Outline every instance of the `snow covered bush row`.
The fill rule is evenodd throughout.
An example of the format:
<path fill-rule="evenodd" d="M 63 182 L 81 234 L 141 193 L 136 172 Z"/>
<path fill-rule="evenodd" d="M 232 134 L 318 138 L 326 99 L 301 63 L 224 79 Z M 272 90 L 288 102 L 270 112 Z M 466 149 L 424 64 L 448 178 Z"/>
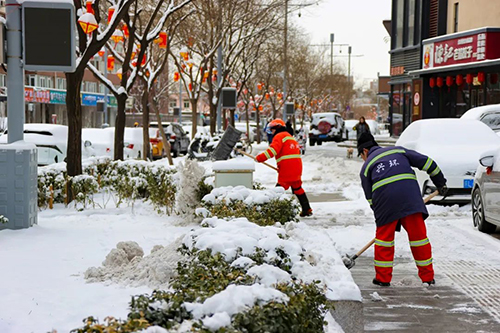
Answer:
<path fill-rule="evenodd" d="M 280 187 L 262 190 L 251 190 L 243 186 L 229 187 L 214 188 L 210 194 L 204 196 L 202 200 L 202 209 L 198 209 L 196 213 L 207 216 L 216 216 L 221 218 L 245 217 L 249 220 L 260 225 L 273 225 L 278 222 L 283 224 L 290 221 L 297 221 L 296 217 L 299 211 L 299 207 L 289 194 L 286 194 L 284 189 Z"/>
<path fill-rule="evenodd" d="M 72 332 L 79 333 L 96 332 L 99 327 L 103 331 L 112 326 L 115 331 L 125 333 L 153 326 L 159 326 L 171 332 L 266 332 L 315 333 L 324 332 L 326 319 L 330 316 L 329 311 L 333 306 L 333 299 L 329 299 L 325 293 L 326 285 L 311 278 L 311 271 L 321 274 L 321 268 L 317 268 L 306 260 L 307 255 L 301 246 L 287 237 L 285 229 L 272 226 L 259 226 L 243 218 L 227 221 L 215 218 L 209 218 L 202 222 L 203 228 L 193 231 L 184 238 L 183 244 L 179 250 L 183 258 L 178 264 L 175 276 L 171 279 L 169 291 L 156 290 L 152 294 L 133 297 L 130 303 L 130 311 L 126 321 L 113 320 L 100 324 L 93 316 L 84 320 L 85 326 Z"/>
<path fill-rule="evenodd" d="M 94 200 L 94 194 L 101 193 L 109 196 L 103 200 L 102 207 L 112 198 L 117 206 L 124 202 L 131 202 L 138 199 L 149 199 L 158 211 L 163 211 L 168 214 L 172 212 L 175 202 L 176 187 L 172 177 L 174 170 L 150 162 L 133 160 L 123 161 L 112 161 L 107 158 L 92 158 L 83 163 L 83 174 L 72 178 L 67 176 L 65 164 L 61 163 L 38 169 L 38 206 L 45 209 L 51 200 L 55 203 L 67 203 L 73 201 L 81 209 L 91 205 L 98 205 Z M 72 198 L 68 201 L 67 194 L 71 189 Z"/>

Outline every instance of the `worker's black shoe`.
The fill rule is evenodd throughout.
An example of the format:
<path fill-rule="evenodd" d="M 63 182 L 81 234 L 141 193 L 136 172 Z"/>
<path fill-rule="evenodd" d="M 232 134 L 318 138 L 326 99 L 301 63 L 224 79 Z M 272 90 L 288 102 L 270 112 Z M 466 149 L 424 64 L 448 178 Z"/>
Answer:
<path fill-rule="evenodd" d="M 435 284 L 435 280 L 433 278 L 431 281 L 427 282 L 423 282 L 424 286 L 427 287 Z"/>
<path fill-rule="evenodd" d="M 384 282 L 378 281 L 378 280 L 374 278 L 372 282 L 373 284 L 385 287 L 389 287 L 390 285 L 390 283 L 388 282 Z"/>
<path fill-rule="evenodd" d="M 307 211 L 301 211 L 300 216 L 301 217 L 305 217 L 314 215 L 313 214 L 312 209 L 308 209 Z"/>

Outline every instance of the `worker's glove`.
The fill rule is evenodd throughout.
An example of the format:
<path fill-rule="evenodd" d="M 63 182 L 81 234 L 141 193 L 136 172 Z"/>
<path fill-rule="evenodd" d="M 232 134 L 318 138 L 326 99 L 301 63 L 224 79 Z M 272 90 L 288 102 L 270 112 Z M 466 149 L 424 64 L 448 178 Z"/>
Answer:
<path fill-rule="evenodd" d="M 266 156 L 262 153 L 258 155 L 257 155 L 255 159 L 257 162 L 261 163 L 265 161 L 266 160 Z"/>
<path fill-rule="evenodd" d="M 442 185 L 444 186 L 438 188 L 438 191 L 441 196 L 445 197 L 447 195 L 448 191 L 448 189 L 446 185 Z"/>

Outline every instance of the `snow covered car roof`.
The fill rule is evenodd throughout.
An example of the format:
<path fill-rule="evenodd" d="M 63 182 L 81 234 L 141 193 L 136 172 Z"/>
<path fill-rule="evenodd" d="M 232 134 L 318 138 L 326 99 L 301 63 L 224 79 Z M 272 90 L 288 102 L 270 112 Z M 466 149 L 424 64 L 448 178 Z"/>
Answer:
<path fill-rule="evenodd" d="M 483 114 L 493 112 L 500 112 L 500 104 L 493 104 L 491 105 L 487 105 L 473 108 L 469 110 L 462 115 L 460 119 L 474 119 L 479 120 Z"/>

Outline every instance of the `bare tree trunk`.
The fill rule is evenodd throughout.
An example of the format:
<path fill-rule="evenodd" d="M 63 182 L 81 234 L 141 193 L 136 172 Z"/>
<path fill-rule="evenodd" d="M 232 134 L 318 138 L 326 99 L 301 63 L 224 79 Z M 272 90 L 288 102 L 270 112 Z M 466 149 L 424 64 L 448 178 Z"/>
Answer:
<path fill-rule="evenodd" d="M 154 109 L 156 116 L 158 120 L 158 125 L 161 137 L 162 137 L 163 144 L 169 164 L 169 165 L 173 165 L 173 161 L 171 151 L 171 146 L 164 129 L 162 124 L 160 115 L 159 108 L 156 104 L 154 108 Z"/>
<path fill-rule="evenodd" d="M 147 84 L 145 84 L 141 103 L 142 103 L 143 119 L 143 159 L 146 161 L 150 152 L 150 148 L 149 125 L 150 119 L 149 114 L 149 93 L 148 89 Z M 152 156 L 149 157 L 152 159 Z M 161 121 L 158 122 L 161 123 Z"/>
<path fill-rule="evenodd" d="M 195 136 L 197 132 L 197 100 L 195 99 L 191 99 L 192 115 L 192 133 L 191 138 L 193 139 Z"/>
<path fill-rule="evenodd" d="M 249 120 L 250 122 L 249 117 L 248 107 L 247 105 L 245 109 L 246 119 L 246 123 L 247 135 L 248 141 L 250 144 L 250 129 Z"/>
<path fill-rule="evenodd" d="M 260 144 L 262 139 L 261 137 L 260 120 L 260 112 L 258 109 L 256 112 L 257 134 L 257 143 Z"/>
<path fill-rule="evenodd" d="M 121 94 L 116 96 L 117 102 L 117 111 L 115 127 L 114 148 L 114 160 L 124 160 L 124 135 L 126 115 L 125 112 L 125 107 L 127 96 L 126 94 Z"/>
<path fill-rule="evenodd" d="M 82 156 L 82 149 L 81 145 L 82 137 L 82 118 L 81 95 L 80 93 L 81 89 L 81 85 L 83 78 L 84 70 L 78 70 L 73 73 L 66 73 L 67 86 L 68 86 L 66 97 L 66 104 L 68 120 L 68 132 L 67 155 L 72 157 L 67 159 L 67 172 L 69 176 L 74 176 L 82 174 L 82 166 L 81 162 Z"/>
<path fill-rule="evenodd" d="M 230 117 L 229 122 L 234 128 L 235 124 L 235 110 L 230 110 Z"/>
<path fill-rule="evenodd" d="M 227 128 L 227 117 L 226 110 L 222 108 L 221 112 L 222 112 L 223 129 L 226 130 Z"/>

